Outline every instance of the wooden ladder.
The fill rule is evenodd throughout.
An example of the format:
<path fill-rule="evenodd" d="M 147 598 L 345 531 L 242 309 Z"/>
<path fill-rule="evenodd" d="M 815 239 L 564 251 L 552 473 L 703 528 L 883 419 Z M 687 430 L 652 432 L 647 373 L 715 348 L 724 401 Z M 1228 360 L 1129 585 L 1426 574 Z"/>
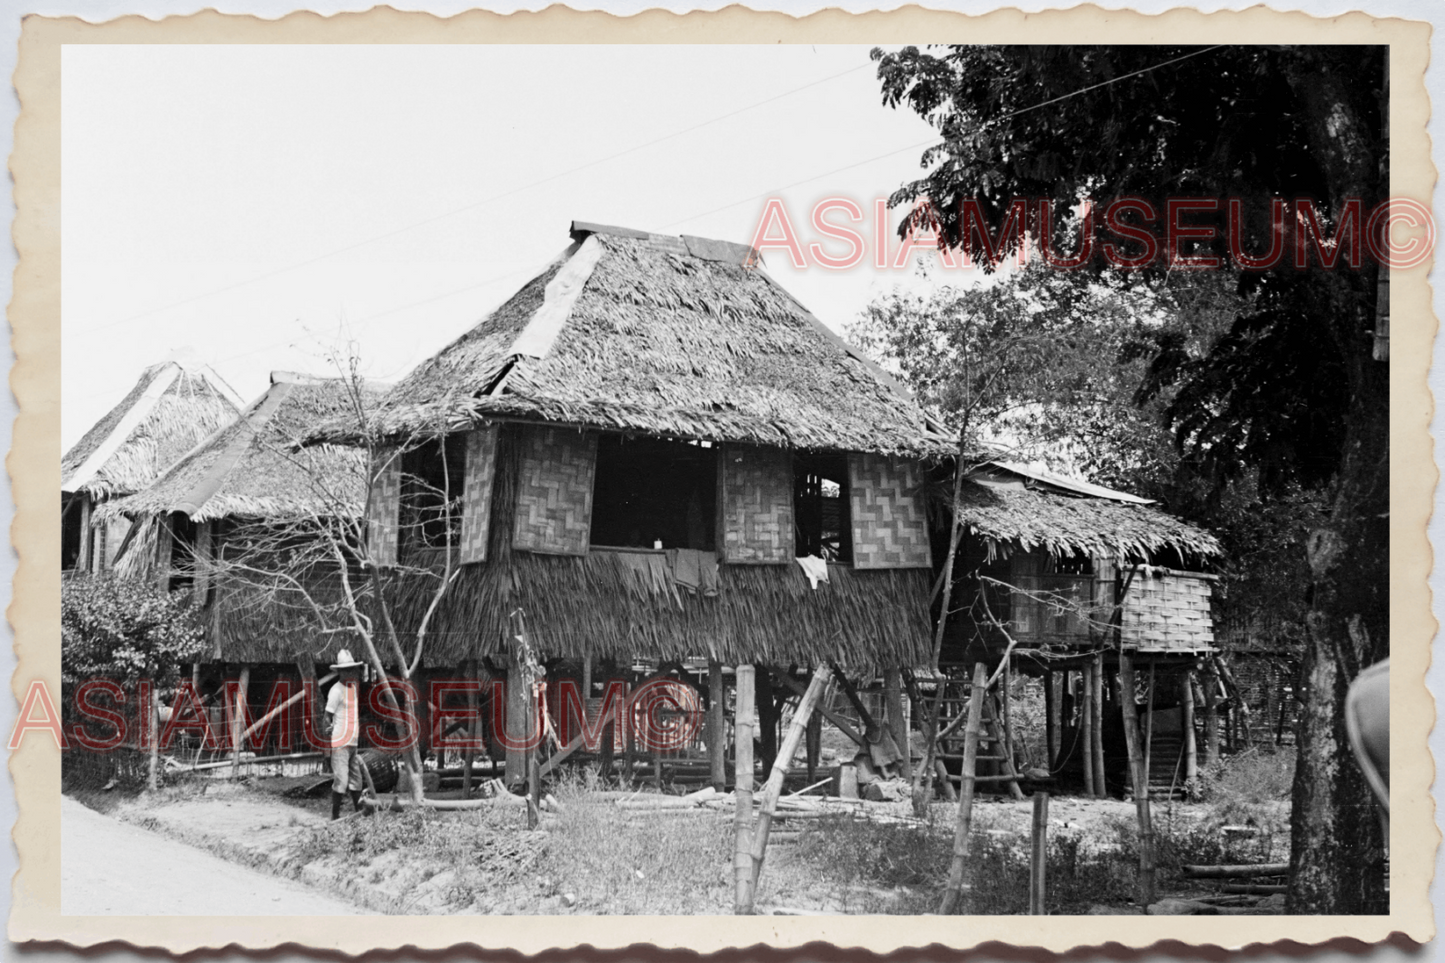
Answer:
<path fill-rule="evenodd" d="M 944 711 L 939 730 L 945 734 L 938 744 L 937 759 L 965 761 L 968 741 L 973 739 L 976 749 L 975 762 L 999 762 L 1003 771 L 998 774 L 974 775 L 974 783 L 1004 783 L 1012 797 L 1018 800 L 1025 799 L 1011 755 L 1006 749 L 1001 726 L 997 692 L 992 686 L 984 693 L 978 731 L 971 731 L 966 723 L 949 733 L 949 725 L 967 711 L 973 688 L 972 682 L 966 679 L 949 676 L 945 682 Z M 950 782 L 962 782 L 962 776 L 949 775 Z"/>

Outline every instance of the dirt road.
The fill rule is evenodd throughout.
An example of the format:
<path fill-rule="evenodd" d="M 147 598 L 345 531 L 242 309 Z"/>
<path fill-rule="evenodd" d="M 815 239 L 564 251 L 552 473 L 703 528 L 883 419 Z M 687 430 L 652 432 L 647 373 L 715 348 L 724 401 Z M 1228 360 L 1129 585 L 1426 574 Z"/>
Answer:
<path fill-rule="evenodd" d="M 184 916 L 357 915 L 363 912 L 344 902 L 315 892 L 304 886 L 226 862 L 206 852 L 102 815 L 67 797 L 62 797 L 61 912 L 65 915 L 180 915 Z"/>

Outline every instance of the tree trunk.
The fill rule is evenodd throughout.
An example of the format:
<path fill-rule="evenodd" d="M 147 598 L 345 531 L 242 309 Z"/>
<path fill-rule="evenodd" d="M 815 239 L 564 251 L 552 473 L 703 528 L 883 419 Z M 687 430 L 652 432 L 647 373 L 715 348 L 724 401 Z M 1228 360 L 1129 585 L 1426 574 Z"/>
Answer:
<path fill-rule="evenodd" d="M 1121 648 L 1119 655 L 1120 708 L 1125 733 L 1140 842 L 1139 851 L 1139 906 L 1144 907 L 1154 902 L 1155 888 L 1155 872 L 1154 841 L 1149 794 L 1150 775 L 1144 753 L 1135 698 L 1135 679 L 1132 656 Z"/>
<path fill-rule="evenodd" d="M 946 886 L 937 912 L 941 915 L 951 915 L 957 907 L 966 883 L 971 852 L 972 812 L 976 781 L 977 751 L 980 736 L 987 672 L 984 663 L 975 663 L 967 710 L 968 720 L 966 725 L 964 757 L 962 765 L 954 844 Z"/>
<path fill-rule="evenodd" d="M 900 766 L 901 778 L 912 781 L 912 769 L 909 736 L 909 721 L 903 712 L 901 668 L 893 667 L 884 670 L 884 682 L 887 724 L 897 746 L 902 754 Z"/>

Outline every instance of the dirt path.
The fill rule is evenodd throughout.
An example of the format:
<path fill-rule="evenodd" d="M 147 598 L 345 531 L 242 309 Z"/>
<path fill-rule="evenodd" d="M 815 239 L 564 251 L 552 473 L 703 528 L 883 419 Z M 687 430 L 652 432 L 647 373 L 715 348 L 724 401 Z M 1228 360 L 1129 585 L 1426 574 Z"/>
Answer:
<path fill-rule="evenodd" d="M 227 862 L 205 852 L 134 826 L 126 825 L 62 795 L 61 912 L 65 915 L 243 915 L 358 915 L 362 912 L 350 904 L 317 893 L 302 885 Z"/>

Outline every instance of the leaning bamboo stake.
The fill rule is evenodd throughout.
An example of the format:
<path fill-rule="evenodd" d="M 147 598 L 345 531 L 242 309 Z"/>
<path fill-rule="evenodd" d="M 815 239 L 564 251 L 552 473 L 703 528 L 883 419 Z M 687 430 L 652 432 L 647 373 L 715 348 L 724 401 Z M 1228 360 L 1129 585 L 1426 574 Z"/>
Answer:
<path fill-rule="evenodd" d="M 753 768 L 753 726 L 755 669 L 750 665 L 738 665 L 735 676 L 735 799 L 736 803 L 734 864 L 735 890 L 734 912 L 739 915 L 751 912 L 752 903 L 751 840 Z"/>
<path fill-rule="evenodd" d="M 775 758 L 761 798 L 760 809 L 753 833 L 751 855 L 752 862 L 747 913 L 752 911 L 751 898 L 755 896 L 757 882 L 765 855 L 772 823 L 784 781 L 815 707 L 828 690 L 833 674 L 827 666 L 820 665 L 815 668 L 808 687 L 795 712 L 784 740 Z"/>
<path fill-rule="evenodd" d="M 1155 879 L 1154 836 L 1149 795 L 1149 774 L 1144 758 L 1135 697 L 1135 678 L 1132 657 L 1125 649 L 1119 651 L 1120 701 L 1140 838 L 1139 857 L 1139 906 L 1144 907 L 1154 903 Z"/>
<path fill-rule="evenodd" d="M 959 794 L 959 802 L 953 851 L 947 884 L 938 910 L 939 915 L 949 915 L 955 911 L 962 891 L 971 847 L 971 828 L 977 759 L 977 752 L 985 693 L 986 668 L 983 663 L 975 663 L 968 709 L 968 718 Z"/>

